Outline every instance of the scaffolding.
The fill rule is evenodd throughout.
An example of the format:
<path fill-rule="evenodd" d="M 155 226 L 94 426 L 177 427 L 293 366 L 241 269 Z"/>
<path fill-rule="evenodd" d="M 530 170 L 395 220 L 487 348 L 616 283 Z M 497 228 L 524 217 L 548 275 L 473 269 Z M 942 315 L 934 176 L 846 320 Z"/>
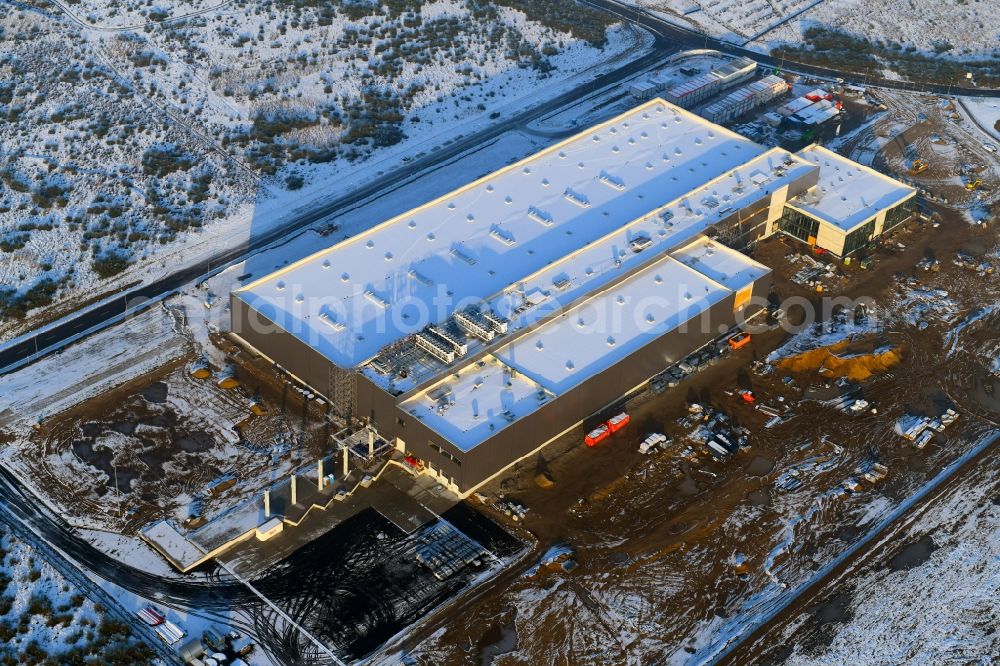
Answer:
<path fill-rule="evenodd" d="M 357 376 L 353 370 L 346 370 L 331 364 L 329 372 L 329 396 L 334 412 L 339 416 L 349 421 L 356 414 L 357 400 Z"/>

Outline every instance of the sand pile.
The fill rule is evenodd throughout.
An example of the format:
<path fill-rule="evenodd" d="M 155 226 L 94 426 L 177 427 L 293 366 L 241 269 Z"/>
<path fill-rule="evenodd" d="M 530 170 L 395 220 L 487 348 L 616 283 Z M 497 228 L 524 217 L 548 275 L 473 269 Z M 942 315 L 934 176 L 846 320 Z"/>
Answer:
<path fill-rule="evenodd" d="M 867 351 L 857 350 L 859 346 L 857 342 L 845 340 L 829 346 L 807 351 L 778 361 L 774 364 L 779 368 L 792 372 L 801 373 L 817 371 L 825 376 L 833 378 L 846 377 L 855 381 L 863 381 L 874 375 L 885 372 L 902 361 L 902 350 L 898 347 L 874 347 Z"/>

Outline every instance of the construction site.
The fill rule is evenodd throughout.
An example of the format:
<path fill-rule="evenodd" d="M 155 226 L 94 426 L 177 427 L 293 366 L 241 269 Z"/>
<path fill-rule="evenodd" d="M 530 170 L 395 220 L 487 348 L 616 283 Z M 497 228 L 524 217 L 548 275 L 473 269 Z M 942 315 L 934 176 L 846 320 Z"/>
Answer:
<path fill-rule="evenodd" d="M 773 213 L 714 238 L 737 195 L 693 182 L 674 198 L 699 201 L 700 216 L 672 206 L 673 241 L 662 240 L 663 216 L 648 220 L 649 199 L 624 213 L 630 234 L 592 240 L 616 246 L 627 276 L 612 287 L 647 291 L 682 274 L 726 314 L 723 330 L 686 338 L 644 363 L 633 363 L 627 335 L 600 332 L 593 355 L 610 363 L 593 371 L 583 346 L 548 364 L 549 353 L 572 346 L 523 289 L 499 311 L 471 307 L 421 338 L 367 336 L 294 368 L 221 328 L 197 332 L 192 314 L 204 310 L 226 321 L 231 312 L 205 305 L 206 296 L 252 285 L 234 269 L 129 325 L 137 340 L 127 360 L 97 339 L 38 369 L 54 382 L 61 367 L 132 362 L 141 368 L 129 382 L 85 395 L 64 410 L 72 385 L 36 411 L 12 389 L 0 409 L 6 462 L 95 547 L 132 558 L 169 581 L 207 581 L 236 596 L 234 578 L 249 580 L 264 597 L 238 595 L 240 612 L 230 620 L 255 634 L 278 663 L 308 662 L 338 660 L 427 664 L 751 662 L 744 652 L 727 653 L 736 636 L 768 630 L 791 636 L 785 655 L 822 654 L 839 622 L 822 624 L 838 597 L 780 613 L 787 601 L 894 515 L 932 479 L 994 442 L 1000 416 L 1000 287 L 994 277 L 1000 258 L 995 226 L 1000 169 L 952 102 L 926 97 L 840 95 L 850 119 L 837 141 L 803 153 L 763 147 L 695 118 L 682 121 L 755 153 L 720 167 L 720 184 L 734 178 L 761 192 L 752 171 L 766 171 L 771 186 L 793 185 L 816 169 L 879 184 L 881 195 L 912 200 L 905 217 L 886 225 L 887 210 L 837 225 L 813 210 L 818 202 L 791 193 Z M 546 435 L 521 431 L 521 452 L 490 460 L 464 482 L 455 470 L 476 469 L 468 454 L 494 430 L 502 433 L 594 376 L 608 379 L 608 396 L 574 408 Z M 605 274 L 600 264 L 558 263 L 551 269 L 544 260 L 533 277 L 572 329 L 580 328 L 575 298 L 605 298 L 613 310 L 620 292 L 580 286 Z M 366 262 L 382 273 L 406 251 L 361 235 L 358 266 L 336 263 L 331 284 L 362 281 Z M 482 246 L 502 252 L 525 242 L 522 230 L 486 225 Z M 584 189 L 555 186 L 560 206 L 602 219 L 600 201 L 579 205 Z M 524 203 L 525 228 L 560 229 L 556 208 Z M 739 292 L 758 296 L 759 306 L 744 332 L 731 320 Z M 310 283 L 269 274 L 261 283 L 294 302 Z M 385 417 L 372 418 L 357 376 L 391 397 Z M 308 323 L 334 337 L 350 327 L 331 310 L 318 310 Z M 729 121 L 768 127 L 767 114 L 790 100 L 776 98 Z M 602 166 L 593 186 L 614 202 L 622 185 Z M 330 356 L 356 352 L 359 373 L 331 372 Z M 601 145 L 627 150 L 629 135 L 611 122 Z M 401 271 L 416 290 L 433 274 L 428 265 Z M 526 273 L 509 261 L 510 275 L 489 276 L 504 288 Z M 462 245 L 448 260 L 471 267 L 471 245 Z M 514 176 L 550 178 L 516 163 Z M 791 630 L 803 616 L 826 628 Z M 661 312 L 667 338 L 680 322 Z M 323 253 L 306 262 L 324 277 Z M 806 217 L 832 229 L 810 234 Z M 816 82 L 800 82 L 794 92 L 813 93 Z M 848 244 L 847 235 L 864 226 L 864 239 Z M 366 288 L 358 300 L 381 310 Z M 694 139 L 680 150 L 698 155 Z"/>

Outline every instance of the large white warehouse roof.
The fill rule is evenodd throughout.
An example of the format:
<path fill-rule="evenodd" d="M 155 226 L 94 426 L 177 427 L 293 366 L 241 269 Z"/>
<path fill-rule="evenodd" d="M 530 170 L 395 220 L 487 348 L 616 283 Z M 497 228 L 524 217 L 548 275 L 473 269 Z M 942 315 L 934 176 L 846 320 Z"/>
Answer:
<path fill-rule="evenodd" d="M 444 320 L 464 299 L 489 298 L 657 208 L 674 201 L 766 152 L 765 148 L 661 100 L 654 100 L 556 145 L 242 288 L 237 296 L 342 367 L 353 367 L 375 355 L 380 349 L 431 322 Z M 709 214 L 707 206 L 692 201 L 693 207 Z"/>

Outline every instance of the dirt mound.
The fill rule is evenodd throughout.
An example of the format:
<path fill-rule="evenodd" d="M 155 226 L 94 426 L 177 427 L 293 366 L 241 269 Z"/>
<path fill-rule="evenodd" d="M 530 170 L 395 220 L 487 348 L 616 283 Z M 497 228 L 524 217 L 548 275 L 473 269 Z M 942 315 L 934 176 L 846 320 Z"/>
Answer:
<path fill-rule="evenodd" d="M 860 342 L 845 340 L 832 345 L 811 350 L 781 360 L 776 363 L 777 367 L 794 373 L 818 372 L 825 376 L 833 378 L 846 377 L 855 381 L 863 381 L 873 376 L 887 371 L 902 361 L 902 348 L 889 346 L 877 346 L 870 342 Z"/>

